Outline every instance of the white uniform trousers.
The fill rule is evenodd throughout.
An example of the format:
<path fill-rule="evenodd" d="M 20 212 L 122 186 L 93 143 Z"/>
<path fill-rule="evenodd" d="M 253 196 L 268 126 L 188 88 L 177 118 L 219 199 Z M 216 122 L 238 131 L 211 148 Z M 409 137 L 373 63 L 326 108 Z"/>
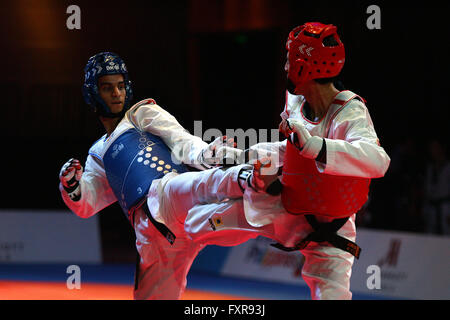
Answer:
<path fill-rule="evenodd" d="M 155 277 L 154 281 L 146 280 L 146 287 L 153 286 L 157 288 L 146 290 L 157 298 L 179 299 L 186 285 L 186 276 L 195 257 L 204 245 L 211 244 L 225 246 L 238 245 L 252 238 L 259 236 L 267 237 L 279 242 L 286 246 L 292 246 L 314 230 L 302 215 L 292 215 L 284 211 L 280 211 L 280 206 L 274 206 L 273 202 L 280 201 L 279 196 L 271 198 L 267 203 L 268 208 L 276 208 L 274 213 L 277 218 L 270 224 L 255 228 L 246 221 L 241 189 L 237 183 L 238 173 L 243 166 L 238 166 L 225 170 L 219 168 L 198 172 L 190 172 L 175 176 L 164 185 L 160 200 L 160 214 L 166 224 L 177 237 L 173 246 L 152 226 L 144 227 L 152 223 L 144 217 L 141 223 L 143 230 L 137 225 L 136 229 L 138 250 L 141 255 L 141 277 Z M 311 242 L 306 248 L 301 251 L 305 258 L 302 273 L 303 278 L 310 288 L 312 299 L 351 299 L 350 282 L 351 270 L 354 259 L 352 255 L 328 244 Z M 356 233 L 353 215 L 337 233 L 350 240 L 355 242 Z M 143 238 L 153 239 L 153 244 L 143 242 Z M 167 280 L 158 280 L 162 274 L 167 274 Z M 318 222 L 325 222 L 327 218 L 317 217 Z"/>
<path fill-rule="evenodd" d="M 134 293 L 134 298 L 140 300 L 145 299 L 172 300 L 181 298 L 187 283 L 186 277 L 195 258 L 204 245 L 198 242 L 194 242 L 186 233 L 184 229 L 184 220 L 190 209 L 197 204 L 206 203 L 215 203 L 229 197 L 242 197 L 242 192 L 237 183 L 237 177 L 240 167 L 235 167 L 225 171 L 218 168 L 205 171 L 189 172 L 179 175 L 175 175 L 166 181 L 159 198 L 160 215 L 169 229 L 175 234 L 176 238 L 173 245 L 160 233 L 141 208 L 136 211 L 134 221 L 136 237 L 136 245 L 139 255 L 139 265 L 136 272 L 136 287 Z"/>

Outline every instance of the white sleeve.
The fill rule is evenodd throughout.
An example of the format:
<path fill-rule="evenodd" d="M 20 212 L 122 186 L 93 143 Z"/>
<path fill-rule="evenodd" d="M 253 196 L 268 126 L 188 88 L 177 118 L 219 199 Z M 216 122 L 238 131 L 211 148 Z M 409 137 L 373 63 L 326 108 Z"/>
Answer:
<path fill-rule="evenodd" d="M 117 201 L 113 192 L 109 185 L 101 162 L 92 155 L 88 155 L 83 174 L 80 181 L 81 193 L 81 198 L 77 201 L 72 201 L 60 183 L 60 186 L 59 186 L 63 200 L 72 212 L 73 212 L 78 216 L 82 218 L 89 218 L 106 207 Z"/>
<path fill-rule="evenodd" d="M 271 142 L 265 142 L 259 143 L 254 145 L 249 148 L 251 151 L 256 152 L 259 158 L 263 157 L 268 156 L 277 168 L 278 168 L 283 166 L 287 140 Z M 252 155 L 249 156 L 252 157 Z"/>
<path fill-rule="evenodd" d="M 386 152 L 380 145 L 371 118 L 367 109 L 362 103 L 356 100 L 342 110 L 335 118 L 330 128 L 329 138 L 325 138 L 326 146 L 326 164 L 322 172 L 329 174 L 360 177 L 367 178 L 376 178 L 384 176 L 389 166 L 390 159 Z"/>
<path fill-rule="evenodd" d="M 129 114 L 131 121 L 137 125 L 141 130 L 149 132 L 158 136 L 163 140 L 170 149 L 172 153 L 178 161 L 199 169 L 205 169 L 200 163 L 200 156 L 202 151 L 209 145 L 199 137 L 192 135 L 180 125 L 176 118 L 156 104 L 149 104 L 147 105 L 143 105 L 134 110 Z"/>

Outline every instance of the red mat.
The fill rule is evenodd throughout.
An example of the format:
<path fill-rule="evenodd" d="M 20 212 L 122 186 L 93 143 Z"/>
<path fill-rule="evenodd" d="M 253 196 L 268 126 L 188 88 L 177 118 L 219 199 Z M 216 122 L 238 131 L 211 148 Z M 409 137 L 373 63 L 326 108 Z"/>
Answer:
<path fill-rule="evenodd" d="M 68 289 L 65 282 L 43 282 L 21 281 L 0 281 L 0 300 L 129 300 L 133 299 L 133 287 L 129 285 L 83 283 L 80 289 Z M 205 291 L 188 289 L 184 294 L 182 299 L 187 300 L 239 300 L 250 299 L 247 297 L 242 297 Z"/>

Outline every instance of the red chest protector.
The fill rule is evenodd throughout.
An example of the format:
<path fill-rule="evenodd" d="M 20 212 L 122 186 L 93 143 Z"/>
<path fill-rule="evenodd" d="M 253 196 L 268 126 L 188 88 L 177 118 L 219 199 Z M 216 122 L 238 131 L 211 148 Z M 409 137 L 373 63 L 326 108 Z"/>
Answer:
<path fill-rule="evenodd" d="M 368 198 L 370 179 L 364 178 L 345 176 L 339 176 L 322 173 L 318 171 L 316 161 L 301 156 L 299 150 L 288 140 L 284 161 L 282 176 L 282 182 L 283 186 L 281 197 L 284 208 L 289 212 L 295 214 L 314 214 L 327 216 L 338 218 L 349 217 L 358 211 L 364 204 Z M 330 123 L 337 113 L 351 100 L 356 96 L 354 96 L 346 101 L 340 100 L 336 100 L 332 103 L 342 105 L 327 119 Z"/>

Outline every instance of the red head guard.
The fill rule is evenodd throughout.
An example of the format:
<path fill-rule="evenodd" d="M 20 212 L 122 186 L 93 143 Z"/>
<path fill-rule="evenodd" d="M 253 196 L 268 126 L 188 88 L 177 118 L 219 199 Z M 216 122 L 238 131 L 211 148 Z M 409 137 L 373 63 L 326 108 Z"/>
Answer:
<path fill-rule="evenodd" d="M 334 77 L 338 75 L 342 69 L 345 61 L 345 53 L 344 46 L 337 33 L 337 28 L 333 25 L 327 25 L 316 22 L 310 22 L 295 28 L 290 33 L 286 45 L 289 55 L 289 63 L 288 78 L 296 87 L 303 84 L 308 81 L 313 79 Z"/>

